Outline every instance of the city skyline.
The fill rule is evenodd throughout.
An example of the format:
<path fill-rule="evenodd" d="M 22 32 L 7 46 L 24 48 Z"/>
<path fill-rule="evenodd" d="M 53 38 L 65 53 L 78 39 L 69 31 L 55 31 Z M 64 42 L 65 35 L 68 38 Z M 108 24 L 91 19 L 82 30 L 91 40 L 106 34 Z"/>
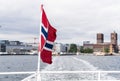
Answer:
<path fill-rule="evenodd" d="M 116 31 L 117 34 L 118 32 L 118 43 L 119 45 L 119 40 L 120 34 L 119 36 L 120 29 L 119 31 L 120 23 L 119 25 L 120 19 L 120 10 L 119 12 L 120 6 L 120 1 L 118 0 L 102 0 L 98 1 L 92 0 L 75 0 L 77 1 L 71 0 L 58 0 L 60 1 L 52 0 L 42 0 L 37 1 L 29 0 L 9 0 L 11 1 L 4 0 L 0 0 L 0 25 L 3 27 L 0 27 L 0 39 L 15 40 L 19 40 L 25 42 L 32 42 L 34 41 L 34 37 L 39 37 L 40 14 L 40 3 L 42 2 L 44 5 L 45 10 L 48 18 L 52 26 L 56 28 L 57 30 L 57 38 L 56 42 L 67 43 L 73 43 L 82 44 L 84 40 L 85 41 L 90 40 L 91 42 L 96 43 L 96 33 L 104 33 L 105 41 L 109 41 L 110 38 L 109 37 L 111 32 Z"/>

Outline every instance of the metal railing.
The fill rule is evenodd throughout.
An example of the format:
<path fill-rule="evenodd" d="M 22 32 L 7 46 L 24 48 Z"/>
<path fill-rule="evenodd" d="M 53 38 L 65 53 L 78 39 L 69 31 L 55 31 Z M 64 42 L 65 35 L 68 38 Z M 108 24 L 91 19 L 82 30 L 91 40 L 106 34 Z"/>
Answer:
<path fill-rule="evenodd" d="M 112 73 L 118 74 L 119 73 L 120 75 L 120 71 L 42 71 L 39 73 L 44 74 L 57 74 L 55 73 L 60 74 L 65 74 L 63 73 L 67 74 L 80 73 L 78 74 L 83 73 L 96 73 L 98 77 L 97 76 L 97 80 L 77 80 L 80 81 L 120 81 L 120 79 L 118 80 L 102 80 L 101 77 L 102 74 L 105 73 L 107 74 Z M 38 72 L 33 71 L 29 71 L 31 72 L 0 72 L 0 75 L 9 75 L 13 74 L 11 75 L 16 74 L 33 74 L 28 77 L 20 81 L 36 81 L 37 79 L 36 78 L 38 74 L 36 73 Z"/>
<path fill-rule="evenodd" d="M 0 72 L 0 75 L 8 75 L 21 74 L 33 74 L 37 72 L 34 71 L 30 71 L 26 72 Z"/>

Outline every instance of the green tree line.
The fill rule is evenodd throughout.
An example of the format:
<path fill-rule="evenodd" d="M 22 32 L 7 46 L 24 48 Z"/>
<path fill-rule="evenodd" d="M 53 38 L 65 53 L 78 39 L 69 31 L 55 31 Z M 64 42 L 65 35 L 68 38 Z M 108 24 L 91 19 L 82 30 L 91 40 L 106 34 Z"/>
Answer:
<path fill-rule="evenodd" d="M 85 53 L 93 53 L 93 49 L 87 48 L 83 48 L 83 46 L 82 46 L 78 49 L 76 44 L 71 44 L 70 47 L 69 52 L 74 53 L 78 52 Z"/>

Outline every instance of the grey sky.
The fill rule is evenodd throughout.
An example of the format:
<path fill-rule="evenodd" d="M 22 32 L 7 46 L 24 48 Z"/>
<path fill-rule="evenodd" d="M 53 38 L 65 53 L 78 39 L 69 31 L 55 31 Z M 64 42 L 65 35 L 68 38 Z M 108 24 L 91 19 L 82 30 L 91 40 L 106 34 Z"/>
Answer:
<path fill-rule="evenodd" d="M 110 41 L 110 33 L 114 31 L 116 31 L 118 34 L 119 36 L 120 28 L 119 30 L 120 24 L 120 0 L 42 0 L 43 5 L 44 3 L 44 8 L 46 12 L 48 18 L 52 26 L 54 26 L 57 30 L 57 38 L 56 42 L 69 43 L 75 43 L 82 44 L 83 41 L 88 40 L 95 43 L 96 41 L 96 33 L 104 33 L 105 37 L 105 41 Z M 40 12 L 40 0 L 0 0 L 0 23 L 2 26 L 2 28 L 0 28 L 0 39 L 19 40 L 27 42 L 33 42 L 33 38 L 39 36 Z"/>

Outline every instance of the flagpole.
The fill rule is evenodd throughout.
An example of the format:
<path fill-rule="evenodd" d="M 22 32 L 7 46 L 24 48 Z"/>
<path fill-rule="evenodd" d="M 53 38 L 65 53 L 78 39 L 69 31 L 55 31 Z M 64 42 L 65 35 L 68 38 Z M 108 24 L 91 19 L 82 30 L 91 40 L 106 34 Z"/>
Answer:
<path fill-rule="evenodd" d="M 38 74 L 40 71 L 40 54 L 42 53 L 38 52 L 38 61 L 37 70 Z"/>
<path fill-rule="evenodd" d="M 41 63 L 40 65 L 40 55 L 41 53 L 39 51 L 38 56 L 38 61 L 37 74 L 37 81 L 41 81 L 41 77 L 40 68 Z"/>
<path fill-rule="evenodd" d="M 41 10 L 40 15 L 40 27 L 39 31 L 40 29 L 39 33 L 40 37 L 39 35 L 39 47 L 38 52 L 39 50 L 38 55 L 38 59 L 37 72 L 37 81 L 41 81 L 41 77 L 40 68 L 41 65 L 40 60 L 41 48 L 41 28 L 42 16 L 42 9 L 43 5 L 41 5 L 41 9 L 39 10 Z"/>

